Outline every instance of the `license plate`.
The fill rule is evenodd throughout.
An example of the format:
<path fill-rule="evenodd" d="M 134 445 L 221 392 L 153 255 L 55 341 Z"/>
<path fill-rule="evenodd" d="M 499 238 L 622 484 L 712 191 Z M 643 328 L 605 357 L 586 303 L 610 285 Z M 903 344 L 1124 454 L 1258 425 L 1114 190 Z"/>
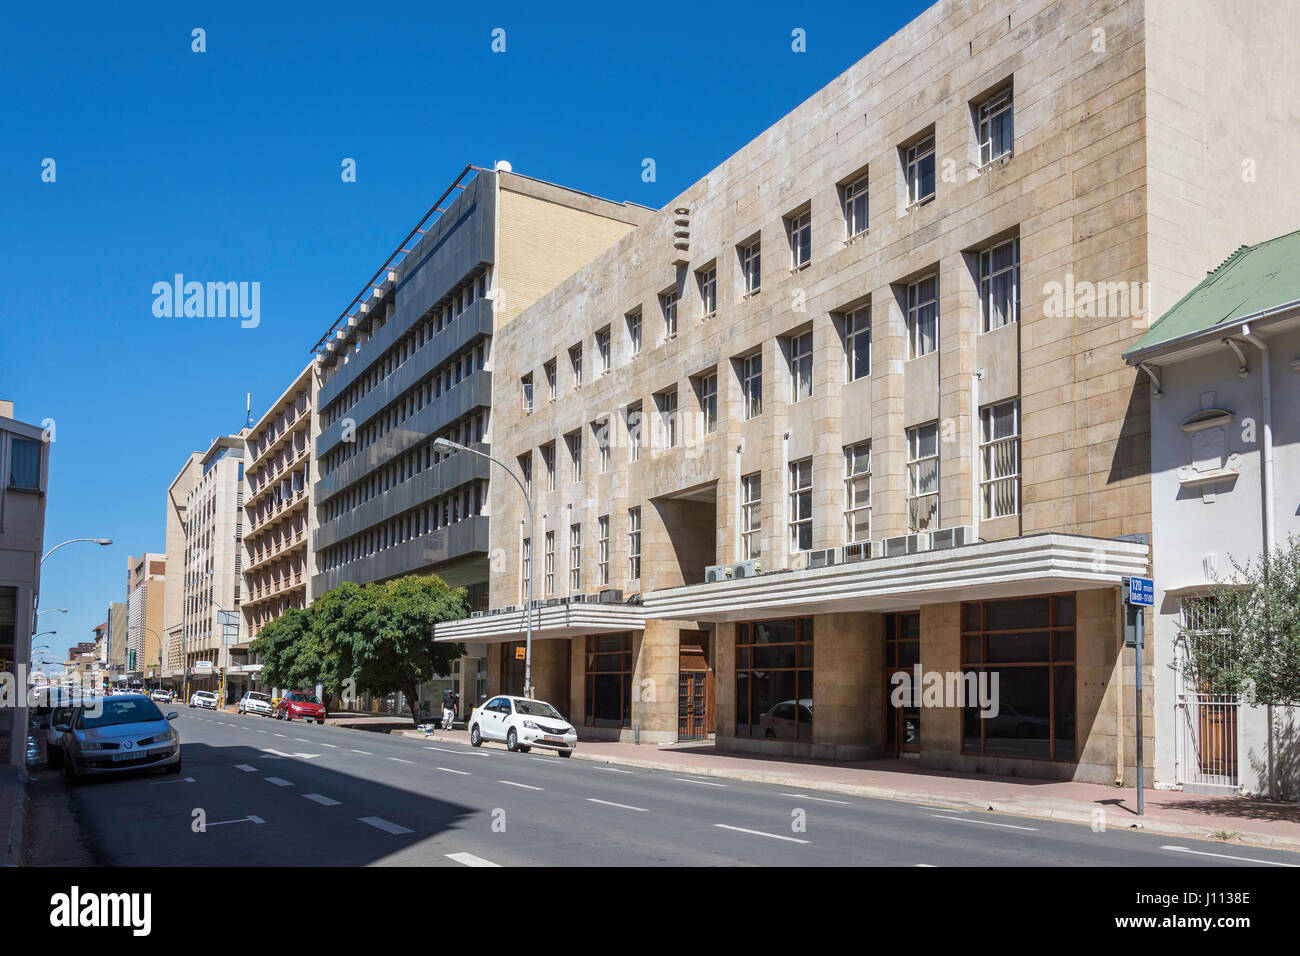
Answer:
<path fill-rule="evenodd" d="M 124 752 L 112 755 L 112 761 L 117 762 L 146 758 L 149 754 L 142 752 Z"/>
<path fill-rule="evenodd" d="M 562 742 L 564 737 L 560 736 L 547 734 L 544 740 L 556 742 Z"/>

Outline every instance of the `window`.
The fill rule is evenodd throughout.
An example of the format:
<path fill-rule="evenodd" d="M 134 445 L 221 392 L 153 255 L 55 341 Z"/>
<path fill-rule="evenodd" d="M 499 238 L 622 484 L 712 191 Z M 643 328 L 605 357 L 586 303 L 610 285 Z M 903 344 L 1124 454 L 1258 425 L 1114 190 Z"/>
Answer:
<path fill-rule="evenodd" d="M 761 473 L 755 473 L 741 477 L 741 560 L 755 560 L 761 558 L 761 512 L 762 508 L 761 487 Z"/>
<path fill-rule="evenodd" d="M 555 535 L 553 531 L 548 531 L 545 535 L 544 574 L 544 593 L 549 596 L 554 593 L 555 547 Z"/>
<path fill-rule="evenodd" d="M 850 240 L 867 232 L 868 226 L 868 177 L 865 175 L 840 188 L 846 227 L 846 239 Z"/>
<path fill-rule="evenodd" d="M 596 333 L 596 344 L 600 366 L 601 375 L 608 373 L 611 369 L 611 337 L 610 328 L 607 326 Z"/>
<path fill-rule="evenodd" d="M 556 489 L 555 460 L 555 443 L 551 442 L 541 447 L 542 456 L 546 471 L 547 485 L 547 491 L 553 491 Z"/>
<path fill-rule="evenodd" d="M 598 517 L 598 566 L 599 582 L 602 587 L 610 584 L 610 543 L 609 539 L 610 521 L 608 514 Z"/>
<path fill-rule="evenodd" d="M 571 593 L 577 593 L 581 591 L 581 524 L 571 524 L 570 529 L 569 568 L 569 589 Z"/>
<path fill-rule="evenodd" d="M 697 277 L 701 299 L 701 318 L 712 318 L 717 312 L 717 271 L 716 266 L 711 265 L 705 269 L 698 272 Z"/>
<path fill-rule="evenodd" d="M 32 490 L 40 490 L 41 466 L 41 442 L 38 440 L 22 438 L 15 436 L 11 437 L 9 487 Z"/>
<path fill-rule="evenodd" d="M 533 377 L 531 373 L 522 378 L 521 382 L 522 398 L 522 406 L 525 413 L 531 413 L 534 408 Z"/>
<path fill-rule="evenodd" d="M 786 740 L 812 741 L 813 727 L 813 618 L 737 623 L 736 628 L 735 666 L 736 672 L 736 736 Z"/>
<path fill-rule="evenodd" d="M 907 310 L 906 321 L 909 345 L 909 359 L 921 357 L 936 350 L 938 329 L 938 278 L 936 274 L 907 285 Z"/>
<path fill-rule="evenodd" d="M 640 402 L 628 406 L 626 418 L 629 442 L 630 461 L 639 461 L 641 456 L 642 430 L 642 407 Z"/>
<path fill-rule="evenodd" d="M 981 424 L 981 490 L 983 518 L 988 519 L 1019 514 L 1019 427 L 1018 402 L 1013 401 L 983 407 L 980 412 Z"/>
<path fill-rule="evenodd" d="M 609 471 L 610 462 L 609 420 L 605 419 L 591 424 L 598 450 L 599 462 L 599 473 L 603 474 Z"/>
<path fill-rule="evenodd" d="M 706 435 L 716 433 L 718 420 L 717 372 L 713 371 L 697 378 L 697 386 L 700 403 L 703 431 Z"/>
<path fill-rule="evenodd" d="M 803 270 L 811 261 L 811 210 L 805 210 L 788 218 L 786 222 L 791 255 L 791 271 Z"/>
<path fill-rule="evenodd" d="M 1014 132 L 1012 87 L 1008 86 L 989 97 L 976 107 L 977 138 L 979 142 L 981 167 L 987 165 L 1000 157 L 1013 155 Z"/>
<path fill-rule="evenodd" d="M 522 576 L 521 585 L 521 602 L 527 601 L 529 582 L 531 578 L 531 538 L 524 538 L 522 542 L 521 557 Z"/>
<path fill-rule="evenodd" d="M 641 509 L 637 507 L 629 510 L 629 578 L 634 581 L 639 579 L 641 575 Z"/>
<path fill-rule="evenodd" d="M 790 547 L 791 553 L 810 550 L 812 546 L 812 461 L 811 458 L 789 463 L 789 514 L 788 518 Z"/>
<path fill-rule="evenodd" d="M 1076 760 L 1075 595 L 1060 595 L 962 604 L 962 665 L 967 691 L 963 709 L 963 753 L 1059 760 Z M 971 699 L 971 684 L 987 681 L 988 696 L 992 696 L 991 674 L 997 674 L 997 714 L 982 715 L 980 705 Z"/>
<path fill-rule="evenodd" d="M 935 139 L 932 132 L 905 150 L 905 169 L 909 206 L 917 206 L 932 200 L 935 194 Z"/>
<path fill-rule="evenodd" d="M 557 393 L 557 388 L 556 361 L 552 359 L 544 365 L 544 374 L 546 379 L 548 390 L 548 395 L 550 399 L 555 400 Z"/>
<path fill-rule="evenodd" d="M 791 404 L 811 397 L 813 384 L 813 339 L 812 332 L 808 331 L 790 338 Z"/>
<path fill-rule="evenodd" d="M 908 463 L 908 532 L 919 532 L 934 529 L 938 524 L 939 496 L 938 422 L 907 429 Z"/>
<path fill-rule="evenodd" d="M 740 360 L 740 371 L 742 391 L 745 402 L 745 416 L 747 420 L 759 416 L 762 411 L 762 359 L 761 352 L 757 352 Z"/>
<path fill-rule="evenodd" d="M 565 441 L 571 458 L 573 479 L 574 483 L 583 481 L 582 466 L 582 437 L 580 429 L 565 436 Z"/>
<path fill-rule="evenodd" d="M 677 336 L 678 328 L 678 310 L 679 292 L 674 289 L 667 292 L 661 293 L 659 297 L 664 323 L 664 340 L 671 340 Z"/>
<path fill-rule="evenodd" d="M 677 419 L 678 405 L 678 397 L 676 388 L 656 394 L 655 398 L 660 420 L 660 433 L 663 440 L 663 447 L 668 448 L 676 447 L 678 438 L 678 423 Z"/>
<path fill-rule="evenodd" d="M 1018 239 L 1011 239 L 979 252 L 980 292 L 983 331 L 988 332 L 1018 321 L 1019 315 L 1019 280 Z"/>
<path fill-rule="evenodd" d="M 625 315 L 628 331 L 631 354 L 635 356 L 642 351 L 642 317 L 640 309 Z"/>
<path fill-rule="evenodd" d="M 844 336 L 846 355 L 846 381 L 853 381 L 870 375 L 871 353 L 871 314 L 869 305 L 844 313 Z"/>
<path fill-rule="evenodd" d="M 601 635 L 588 635 L 586 639 L 585 670 L 586 687 L 584 717 L 587 726 L 611 727 L 631 727 L 630 710 L 632 699 L 632 674 L 633 664 L 631 633 Z"/>
<path fill-rule="evenodd" d="M 574 388 L 581 387 L 583 380 L 582 345 L 580 344 L 570 348 L 569 353 L 573 375 Z"/>
<path fill-rule="evenodd" d="M 531 498 L 532 486 L 532 454 L 530 452 L 522 455 L 518 456 L 517 460 L 526 495 Z"/>
<path fill-rule="evenodd" d="M 740 248 L 740 255 L 745 296 L 752 295 L 760 291 L 761 281 L 761 247 L 760 240 L 756 239 Z"/>
<path fill-rule="evenodd" d="M 845 507 L 845 542 L 849 544 L 871 540 L 871 451 L 869 441 L 844 448 L 845 464 Z"/>

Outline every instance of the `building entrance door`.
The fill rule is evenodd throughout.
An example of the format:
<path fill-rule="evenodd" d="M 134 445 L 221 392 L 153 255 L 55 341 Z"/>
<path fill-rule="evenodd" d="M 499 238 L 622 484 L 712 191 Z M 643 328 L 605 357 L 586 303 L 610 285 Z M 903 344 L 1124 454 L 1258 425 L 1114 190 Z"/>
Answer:
<path fill-rule="evenodd" d="M 913 666 L 919 663 L 920 624 L 919 612 L 885 614 L 883 635 L 884 649 L 883 695 L 884 699 L 884 744 L 886 752 L 895 756 L 919 753 L 921 748 L 921 688 L 915 685 Z"/>
<path fill-rule="evenodd" d="M 715 731 L 714 674 L 709 662 L 708 647 L 709 634 L 702 631 L 682 631 L 679 638 L 678 737 L 679 741 L 702 740 Z"/>

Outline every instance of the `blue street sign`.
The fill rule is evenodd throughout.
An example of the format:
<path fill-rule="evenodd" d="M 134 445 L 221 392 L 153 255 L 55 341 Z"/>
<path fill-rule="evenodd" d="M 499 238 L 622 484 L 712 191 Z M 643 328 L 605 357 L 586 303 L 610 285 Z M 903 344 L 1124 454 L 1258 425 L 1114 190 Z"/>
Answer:
<path fill-rule="evenodd" d="M 1152 578 L 1130 577 L 1129 582 L 1129 588 L 1128 603 L 1139 606 L 1152 607 L 1154 603 L 1154 582 Z"/>

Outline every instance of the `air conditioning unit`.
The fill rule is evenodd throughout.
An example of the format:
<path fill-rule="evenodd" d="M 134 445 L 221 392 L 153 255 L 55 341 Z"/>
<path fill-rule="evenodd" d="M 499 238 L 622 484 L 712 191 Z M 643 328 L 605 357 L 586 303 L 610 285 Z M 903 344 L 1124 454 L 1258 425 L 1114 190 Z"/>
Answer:
<path fill-rule="evenodd" d="M 825 568 L 840 563 L 841 556 L 838 548 L 816 550 L 808 553 L 807 558 L 807 566 L 810 568 Z"/>
<path fill-rule="evenodd" d="M 916 533 L 885 538 L 882 542 L 882 557 L 893 557 L 921 552 L 929 550 L 930 544 L 930 535 L 926 533 Z"/>
<path fill-rule="evenodd" d="M 614 604 L 618 604 L 623 603 L 623 593 L 621 589 L 605 589 L 599 592 L 598 599 L 599 603 Z"/>
<path fill-rule="evenodd" d="M 598 595 L 593 593 L 572 594 L 568 599 L 571 603 L 596 603 L 598 600 Z"/>
<path fill-rule="evenodd" d="M 480 618 L 486 616 L 487 612 L 480 610 L 478 611 L 471 611 L 469 615 L 470 618 Z"/>
<path fill-rule="evenodd" d="M 545 600 L 543 607 L 553 607 L 567 604 L 567 598 L 551 598 Z"/>
<path fill-rule="evenodd" d="M 732 565 L 714 565 L 705 567 L 705 583 L 714 583 L 729 580 L 732 575 Z"/>
<path fill-rule="evenodd" d="M 498 609 L 496 613 L 507 614 L 515 613 L 523 610 L 522 606 L 512 605 Z"/>
<path fill-rule="evenodd" d="M 731 566 L 731 578 L 737 579 L 754 577 L 762 573 L 761 561 L 751 561 L 741 562 Z"/>
<path fill-rule="evenodd" d="M 848 545 L 840 549 L 840 563 L 852 563 L 881 557 L 883 553 L 882 541 L 864 541 Z"/>
<path fill-rule="evenodd" d="M 973 526 L 956 526 L 949 528 L 937 530 L 931 533 L 931 548 L 937 550 L 964 546 L 977 543 L 977 535 Z"/>

